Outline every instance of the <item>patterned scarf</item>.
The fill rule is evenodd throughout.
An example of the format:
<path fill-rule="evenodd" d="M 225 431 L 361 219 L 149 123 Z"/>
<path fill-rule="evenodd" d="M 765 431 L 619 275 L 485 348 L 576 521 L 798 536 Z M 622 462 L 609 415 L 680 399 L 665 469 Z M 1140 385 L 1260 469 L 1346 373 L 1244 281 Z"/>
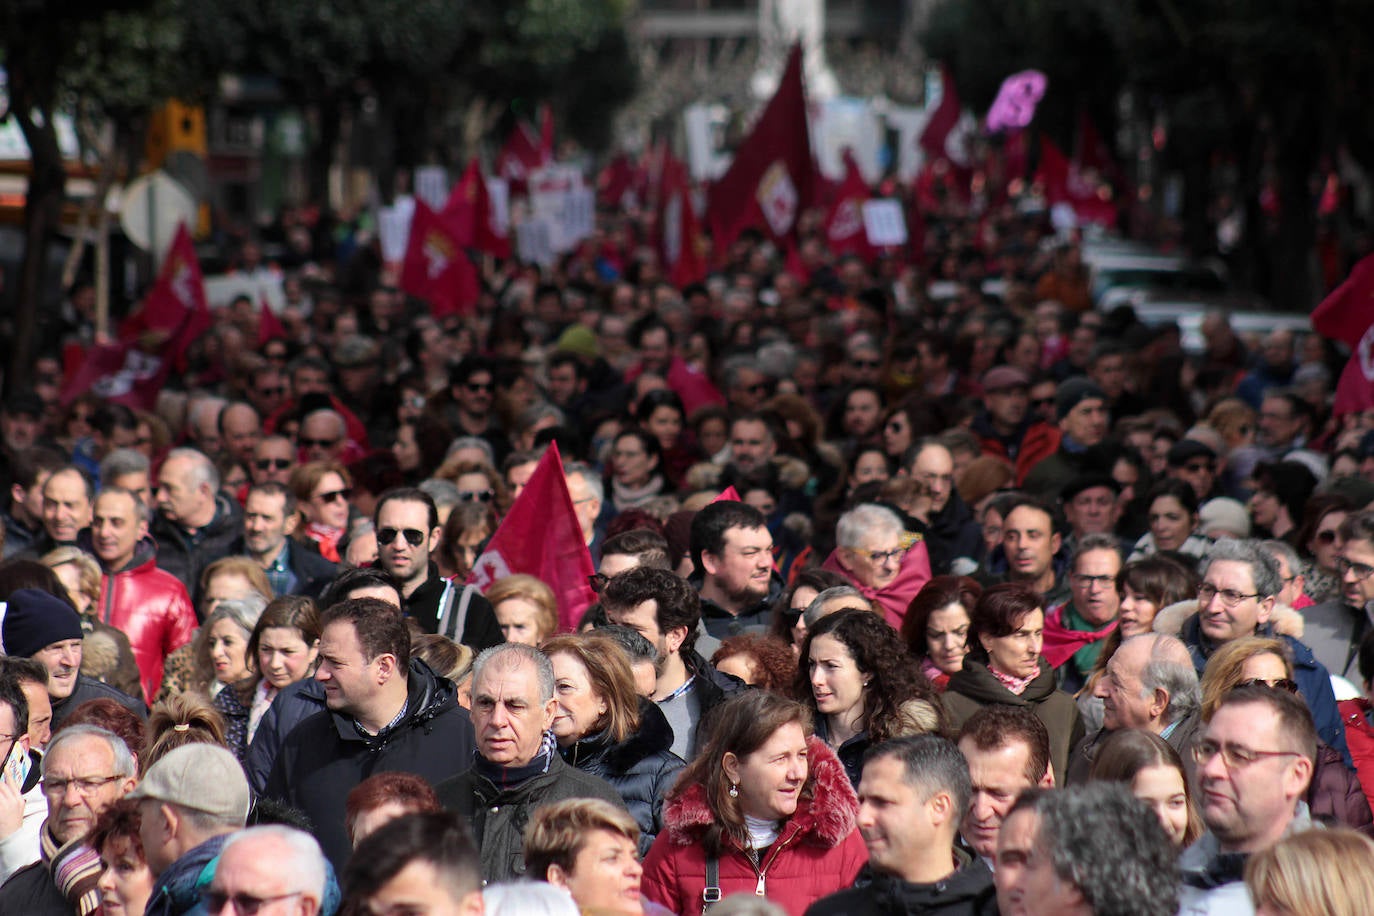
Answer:
<path fill-rule="evenodd" d="M 40 832 L 40 858 L 51 873 L 55 885 L 74 910 L 77 916 L 91 916 L 100 910 L 100 898 L 96 886 L 101 873 L 101 866 L 98 852 L 85 845 L 83 837 L 60 847 L 52 837 L 45 823 Z"/>
<path fill-rule="evenodd" d="M 931 659 L 927 656 L 923 656 L 920 663 L 920 670 L 935 687 L 939 690 L 943 690 L 948 683 L 950 676 L 939 669 Z"/>
<path fill-rule="evenodd" d="M 1015 695 L 1020 696 L 1027 688 L 1032 681 L 1039 677 L 1041 670 L 1038 663 L 1035 670 L 1029 677 L 1019 678 L 1003 672 L 988 664 L 988 669 L 1001 685 Z"/>

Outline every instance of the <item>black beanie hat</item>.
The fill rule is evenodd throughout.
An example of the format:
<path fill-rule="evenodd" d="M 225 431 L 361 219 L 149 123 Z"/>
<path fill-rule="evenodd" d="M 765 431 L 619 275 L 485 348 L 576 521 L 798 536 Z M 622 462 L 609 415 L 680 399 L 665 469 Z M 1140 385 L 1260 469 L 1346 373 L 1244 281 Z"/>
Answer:
<path fill-rule="evenodd" d="M 0 648 L 6 654 L 18 657 L 29 657 L 53 643 L 74 639 L 82 639 L 84 635 L 78 613 L 66 602 L 44 591 L 29 588 L 16 590 L 9 598 L 0 625 Z"/>

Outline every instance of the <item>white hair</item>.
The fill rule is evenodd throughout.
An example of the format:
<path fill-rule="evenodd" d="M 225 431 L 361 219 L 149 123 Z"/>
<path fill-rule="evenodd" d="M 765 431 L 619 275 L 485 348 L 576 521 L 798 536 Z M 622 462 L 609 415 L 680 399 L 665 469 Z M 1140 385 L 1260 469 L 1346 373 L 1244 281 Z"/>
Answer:
<path fill-rule="evenodd" d="M 271 824 L 248 828 L 234 833 L 222 848 L 221 857 L 232 847 L 246 842 L 250 843 L 271 838 L 279 839 L 289 850 L 289 856 L 286 861 L 274 861 L 274 869 L 291 876 L 294 884 L 303 893 L 313 896 L 317 903 L 323 902 L 326 880 L 325 859 L 318 843 L 312 836 L 300 830 L 280 824 Z"/>
<path fill-rule="evenodd" d="M 580 911 L 577 904 L 568 892 L 543 882 L 521 882 L 490 885 L 481 892 L 487 916 L 578 916 Z"/>
<path fill-rule="evenodd" d="M 865 503 L 857 506 L 842 515 L 836 524 L 836 543 L 838 547 L 853 548 L 861 547 L 865 537 L 877 533 L 883 540 L 898 539 L 904 531 L 903 523 L 893 511 L 875 504 Z"/>

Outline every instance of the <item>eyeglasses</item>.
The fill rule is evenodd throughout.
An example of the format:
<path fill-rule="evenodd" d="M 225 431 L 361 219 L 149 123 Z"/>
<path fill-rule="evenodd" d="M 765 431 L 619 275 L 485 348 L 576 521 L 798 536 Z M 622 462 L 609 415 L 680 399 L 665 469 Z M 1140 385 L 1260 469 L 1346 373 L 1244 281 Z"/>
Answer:
<path fill-rule="evenodd" d="M 1050 407 L 1054 406 L 1056 401 L 1055 397 L 1047 397 L 1030 400 L 1031 405 L 1035 407 Z"/>
<path fill-rule="evenodd" d="M 1352 562 L 1344 557 L 1336 557 L 1335 566 L 1339 577 L 1344 578 L 1347 572 L 1351 572 L 1357 580 L 1365 580 L 1374 574 L 1374 567 L 1367 564 Z"/>
<path fill-rule="evenodd" d="M 1114 586 L 1115 581 L 1115 577 L 1103 575 L 1091 575 L 1074 573 L 1070 576 L 1076 584 L 1089 590 L 1096 588 L 1106 588 Z"/>
<path fill-rule="evenodd" d="M 1219 596 L 1224 608 L 1236 608 L 1243 600 L 1259 597 L 1258 593 L 1252 594 L 1244 594 L 1231 589 L 1223 589 L 1219 590 L 1212 585 L 1204 583 L 1198 587 L 1197 595 L 1200 605 L 1205 606 L 1210 603 L 1214 596 Z"/>
<path fill-rule="evenodd" d="M 352 488 L 343 488 L 341 489 L 323 492 L 315 495 L 312 499 L 325 503 L 332 503 L 340 499 L 346 500 L 351 497 Z"/>
<path fill-rule="evenodd" d="M 286 894 L 264 897 L 258 897 L 241 893 L 232 895 L 210 888 L 201 891 L 201 902 L 210 914 L 219 914 L 227 904 L 231 904 L 237 916 L 254 916 L 267 904 L 304 895 L 303 890 Z"/>
<path fill-rule="evenodd" d="M 1337 541 L 1338 533 L 1336 530 L 1333 529 L 1316 532 L 1315 539 L 1318 543 L 1329 546 Z"/>
<path fill-rule="evenodd" d="M 315 448 L 327 449 L 332 448 L 338 444 L 339 439 L 321 439 L 305 438 L 303 437 L 298 439 L 298 445 L 302 448 L 306 449 Z"/>
<path fill-rule="evenodd" d="M 42 783 L 42 789 L 45 795 L 55 798 L 64 797 L 69 786 L 75 787 L 79 795 L 88 796 L 106 785 L 123 777 L 116 775 L 105 777 L 79 777 L 71 779 L 59 779 L 43 778 Z"/>
<path fill-rule="evenodd" d="M 877 551 L 856 547 L 850 549 L 857 553 L 866 557 L 874 563 L 881 565 L 890 560 L 899 561 L 907 551 L 907 548 L 899 547 L 895 549 L 884 551 Z"/>
<path fill-rule="evenodd" d="M 860 369 L 875 369 L 880 367 L 881 363 L 876 360 L 851 360 L 850 364 L 853 368 Z"/>
<path fill-rule="evenodd" d="M 1240 687 L 1260 687 L 1281 690 L 1294 694 L 1299 694 L 1299 685 L 1293 679 L 1287 678 L 1270 679 L 1256 678 L 1249 678 L 1241 681 L 1235 686 Z"/>
<path fill-rule="evenodd" d="M 481 490 L 479 491 L 458 491 L 458 498 L 460 502 L 471 502 L 475 501 L 483 503 L 491 502 L 495 496 L 495 492 L 491 490 Z"/>
<path fill-rule="evenodd" d="M 425 538 L 425 533 L 419 529 L 409 528 L 401 529 L 390 527 L 380 529 L 377 533 L 378 545 L 383 546 L 391 545 L 399 534 L 403 535 L 407 543 L 413 547 L 419 547 Z"/>
<path fill-rule="evenodd" d="M 293 462 L 290 458 L 270 458 L 256 460 L 255 465 L 258 470 L 265 471 L 273 469 L 280 470 L 284 470 L 292 466 Z"/>
<path fill-rule="evenodd" d="M 489 393 L 493 391 L 494 387 L 493 383 L 476 383 L 468 382 L 463 385 L 469 392 L 478 393 L 486 392 Z"/>
<path fill-rule="evenodd" d="M 604 574 L 598 573 L 587 575 L 587 580 L 590 587 L 595 593 L 600 594 L 609 581 L 610 577 Z"/>
<path fill-rule="evenodd" d="M 1219 753 L 1225 766 L 1232 770 L 1246 768 L 1264 758 L 1283 756 L 1303 756 L 1296 751 L 1269 751 L 1255 750 L 1232 744 L 1221 745 L 1208 739 L 1202 739 L 1195 744 L 1192 749 L 1193 758 L 1199 766 L 1206 765 Z"/>
<path fill-rule="evenodd" d="M 270 386 L 257 389 L 257 394 L 261 397 L 278 397 L 284 395 L 286 391 L 285 385 L 281 386 Z M 270 355 L 268 358 L 271 359 Z"/>

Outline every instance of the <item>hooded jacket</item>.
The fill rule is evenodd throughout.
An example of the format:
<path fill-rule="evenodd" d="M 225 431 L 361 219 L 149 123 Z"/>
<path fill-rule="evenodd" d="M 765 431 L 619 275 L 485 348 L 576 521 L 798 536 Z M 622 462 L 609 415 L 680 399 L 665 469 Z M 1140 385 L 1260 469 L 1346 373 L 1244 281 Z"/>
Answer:
<path fill-rule="evenodd" d="M 1085 731 L 1077 706 L 1072 697 L 1057 688 L 1055 672 L 1044 659 L 1040 659 L 1040 672 L 1020 695 L 1013 694 L 994 676 L 985 663 L 966 658 L 962 669 L 952 676 L 942 697 L 955 730 L 983 706 L 995 704 L 1029 707 L 1047 728 L 1050 739 L 1050 755 L 1057 785 L 1065 785 L 1070 750 L 1083 738 Z"/>
<path fill-rule="evenodd" d="M 640 728 L 623 742 L 615 745 L 604 731 L 586 737 L 560 750 L 564 760 L 576 768 L 601 778 L 615 789 L 638 824 L 641 832 L 640 845 L 641 853 L 646 852 L 662 828 L 662 808 L 664 799 L 686 763 L 670 750 L 674 737 L 670 724 L 654 702 L 642 697 L 639 702 Z"/>
<path fill-rule="evenodd" d="M 124 568 L 102 576 L 96 613 L 101 621 L 127 634 L 140 672 L 140 681 L 145 702 L 151 704 L 162 682 L 165 657 L 190 641 L 197 627 L 197 618 L 186 588 L 176 577 L 157 566 L 156 548 L 151 540 L 145 538 L 136 548 L 134 556 Z"/>
<path fill-rule="evenodd" d="M 736 892 L 758 893 L 796 916 L 820 898 L 851 885 L 869 856 L 856 827 L 857 799 L 842 766 L 824 742 L 812 737 L 808 743 L 812 782 L 810 795 L 802 797 L 794 814 L 783 823 L 777 840 L 766 850 L 758 867 L 733 839 L 726 839 L 727 849 L 718 861 L 720 889 L 725 896 Z M 706 829 L 717 821 L 701 784 L 693 784 L 669 800 L 664 817 L 665 825 L 645 860 L 641 889 L 647 898 L 679 914 L 700 913 L 706 881 L 706 852 L 702 839 Z"/>
<path fill-rule="evenodd" d="M 211 521 L 192 536 L 181 525 L 169 521 L 159 512 L 155 513 L 149 530 L 156 544 L 156 565 L 179 580 L 194 599 L 198 596 L 199 579 L 205 566 L 218 559 L 232 554 L 235 543 L 242 534 L 242 511 L 237 502 L 222 493 L 216 496 L 215 513 Z"/>
<path fill-rule="evenodd" d="M 455 684 L 435 674 L 419 659 L 410 660 L 407 707 L 402 721 L 374 736 L 364 736 L 347 714 L 325 709 L 303 720 L 283 741 L 262 794 L 302 810 L 315 826 L 314 834 L 336 870 L 342 868 L 352 850 L 345 826 L 343 802 L 350 790 L 372 774 L 391 771 L 412 772 L 434 784 L 471 766 L 475 747 L 474 732 L 466 711 L 457 705 Z"/>
<path fill-rule="evenodd" d="M 982 858 L 972 858 L 962 850 L 955 847 L 952 851 L 957 870 L 940 881 L 928 884 L 915 884 L 865 866 L 852 889 L 840 892 L 820 900 L 806 911 L 806 916 L 906 916 L 911 913 L 926 916 L 996 916 L 998 910 L 992 873 Z"/>

